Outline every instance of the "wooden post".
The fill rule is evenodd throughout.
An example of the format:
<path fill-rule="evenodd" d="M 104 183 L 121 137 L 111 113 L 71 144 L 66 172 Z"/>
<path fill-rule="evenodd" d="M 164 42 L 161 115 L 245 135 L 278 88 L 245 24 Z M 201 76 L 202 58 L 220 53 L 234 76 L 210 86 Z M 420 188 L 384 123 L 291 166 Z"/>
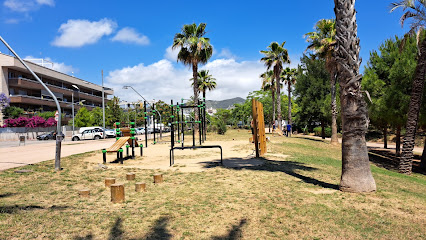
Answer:
<path fill-rule="evenodd" d="M 146 183 L 137 182 L 139 183 L 135 183 L 135 191 L 138 192 L 146 191 Z"/>
<path fill-rule="evenodd" d="M 123 184 L 112 184 L 111 187 L 111 201 L 114 203 L 120 203 L 124 202 L 125 199 L 124 186 Z"/>
<path fill-rule="evenodd" d="M 105 178 L 104 182 L 105 180 L 105 187 L 109 187 L 113 184 L 115 184 L 115 180 L 117 179 L 114 178 Z"/>
<path fill-rule="evenodd" d="M 129 180 L 135 180 L 135 173 L 127 173 L 126 175 L 126 179 Z"/>
<path fill-rule="evenodd" d="M 163 175 L 161 174 L 157 174 L 155 175 L 154 176 L 154 182 L 155 184 L 160 183 L 164 182 L 163 181 Z"/>
<path fill-rule="evenodd" d="M 80 189 L 79 192 L 80 197 L 89 197 L 90 195 L 90 190 L 88 189 Z"/>

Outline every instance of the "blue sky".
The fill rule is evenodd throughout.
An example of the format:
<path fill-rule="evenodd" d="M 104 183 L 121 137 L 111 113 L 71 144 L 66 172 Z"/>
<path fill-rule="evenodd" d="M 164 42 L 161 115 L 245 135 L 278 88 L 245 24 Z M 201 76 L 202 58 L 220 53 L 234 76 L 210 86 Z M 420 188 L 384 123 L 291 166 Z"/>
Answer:
<path fill-rule="evenodd" d="M 218 88 L 207 95 L 211 99 L 219 100 L 237 96 L 245 98 L 248 92 L 260 89 L 259 76 L 265 69 L 259 60 L 262 56 L 258 51 L 263 50 L 273 41 L 285 42 L 292 61 L 291 66 L 296 66 L 307 45 L 303 35 L 313 30 L 314 24 L 320 19 L 334 17 L 334 0 L 280 1 L 180 1 L 124 1 L 92 0 L 88 1 L 28 0 L 4 0 L 0 6 L 0 35 L 23 57 L 44 58 L 53 61 L 55 69 L 98 84 L 101 84 L 101 72 L 103 68 L 106 86 L 114 88 L 116 95 L 125 100 L 134 101 L 138 98 L 128 90 L 123 90 L 122 85 L 133 85 L 146 99 L 161 99 L 168 102 L 172 99 L 187 98 L 192 92 L 190 86 L 191 70 L 175 60 L 175 54 L 170 49 L 174 34 L 178 32 L 184 24 L 206 22 L 208 35 L 214 48 L 214 55 L 206 66 L 217 80 Z M 376 49 L 385 39 L 398 35 L 403 35 L 406 30 L 399 25 L 400 11 L 389 13 L 389 4 L 393 1 L 383 0 L 368 1 L 364 0 L 356 3 L 359 36 L 361 40 L 361 55 L 364 65 L 368 60 L 370 51 Z M 9 53 L 4 46 L 0 46 L 0 52 Z"/>

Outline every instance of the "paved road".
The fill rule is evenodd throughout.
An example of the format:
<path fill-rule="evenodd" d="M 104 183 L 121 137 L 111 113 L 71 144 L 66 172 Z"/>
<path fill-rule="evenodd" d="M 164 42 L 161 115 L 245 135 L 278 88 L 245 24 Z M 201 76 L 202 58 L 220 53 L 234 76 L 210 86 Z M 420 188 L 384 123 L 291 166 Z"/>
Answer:
<path fill-rule="evenodd" d="M 23 145 L 19 146 L 19 141 L 7 142 L 1 142 L 0 153 L 0 171 L 26 165 L 55 159 L 56 141 L 50 140 L 42 141 L 38 141 L 27 141 L 25 146 Z M 108 139 L 79 141 L 73 141 L 67 140 L 62 142 L 61 157 L 65 157 L 76 154 L 88 152 L 110 147 L 115 142 L 115 138 Z M 144 135 L 139 135 L 138 139 L 145 139 Z M 171 134 L 169 133 L 163 133 L 163 137 Z M 153 135 L 149 135 L 150 139 Z M 144 141 L 140 143 L 144 143 Z"/>

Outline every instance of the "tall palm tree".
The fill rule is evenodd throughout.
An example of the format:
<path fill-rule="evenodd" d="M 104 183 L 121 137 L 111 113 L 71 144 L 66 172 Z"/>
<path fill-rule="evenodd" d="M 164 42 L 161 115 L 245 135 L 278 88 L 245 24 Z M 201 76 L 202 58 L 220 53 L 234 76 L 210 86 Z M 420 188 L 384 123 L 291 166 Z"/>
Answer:
<path fill-rule="evenodd" d="M 271 90 L 272 102 L 272 122 L 275 122 L 276 105 L 275 107 L 276 102 L 275 95 L 276 89 L 274 73 L 272 70 L 270 70 L 261 74 L 260 77 L 262 80 L 262 89 L 265 91 Z"/>
<path fill-rule="evenodd" d="M 216 88 L 217 85 L 215 81 L 216 79 L 211 76 L 213 75 L 209 74 L 209 70 L 202 70 L 198 72 L 198 90 L 203 93 L 203 100 L 207 99 L 206 98 L 206 90 L 208 90 L 210 91 Z M 207 131 L 207 125 L 204 125 L 204 127 L 203 132 L 206 133 Z M 192 84 L 193 87 L 194 81 Z M 189 80 L 193 80 L 193 78 Z"/>
<path fill-rule="evenodd" d="M 368 123 L 367 114 L 367 108 L 361 90 L 361 81 L 362 75 L 358 74 L 361 61 L 359 57 L 359 39 L 357 36 L 357 29 L 355 5 L 355 0 L 334 0 L 335 4 L 336 26 L 336 59 L 340 91 L 342 122 L 343 127 L 342 146 L 342 172 L 340 184 L 340 190 L 350 192 L 371 192 L 376 190 L 376 185 L 373 177 L 371 173 L 369 158 L 365 138 Z"/>
<path fill-rule="evenodd" d="M 336 42 L 335 35 L 336 37 L 335 19 L 321 19 L 316 23 L 315 28 L 316 31 L 305 34 L 305 37 L 307 37 L 307 41 L 311 44 L 306 48 L 315 52 L 326 61 L 326 68 L 330 75 L 331 99 L 332 132 L 331 141 L 332 145 L 338 144 L 337 129 L 337 115 L 336 92 L 336 76 L 337 72 L 335 58 L 335 48 Z"/>
<path fill-rule="evenodd" d="M 417 34 L 419 53 L 418 60 L 412 85 L 412 89 L 406 125 L 406 133 L 403 140 L 403 147 L 401 157 L 400 156 L 399 172 L 406 174 L 411 174 L 412 170 L 413 149 L 414 147 L 417 124 L 418 124 L 420 108 L 422 103 L 422 98 L 425 80 L 426 70 L 426 38 L 424 35 L 424 30 L 426 23 L 426 0 L 401 0 L 391 4 L 391 12 L 398 8 L 402 8 L 404 12 L 400 20 L 402 26 L 406 20 L 411 20 L 410 29 L 409 34 Z"/>
<path fill-rule="evenodd" d="M 286 67 L 288 68 L 284 69 L 281 75 L 281 78 L 286 85 L 287 83 L 288 91 L 288 124 L 292 125 L 292 121 L 291 110 L 292 109 L 291 104 L 291 86 L 295 84 L 296 82 L 296 72 L 297 70 L 298 69 Z"/>
<path fill-rule="evenodd" d="M 283 48 L 286 42 L 285 41 L 280 44 L 276 43 L 278 42 L 273 42 L 268 46 L 266 51 L 259 51 L 266 56 L 260 59 L 263 61 L 267 67 L 268 70 L 273 68 L 274 75 L 276 88 L 276 94 L 277 98 L 276 101 L 277 113 L 278 123 L 278 127 L 281 131 L 281 123 L 282 119 L 281 110 L 281 96 L 280 92 L 281 86 L 280 75 L 283 68 L 283 64 L 289 64 L 290 60 L 287 49 Z"/>
<path fill-rule="evenodd" d="M 204 23 L 197 24 L 193 23 L 193 24 L 184 25 L 181 30 L 181 32 L 175 34 L 173 42 L 172 49 L 180 48 L 177 58 L 177 61 L 181 61 L 185 65 L 192 67 L 193 75 L 193 82 L 194 102 L 197 103 L 198 101 L 199 86 L 198 79 L 198 65 L 207 63 L 211 56 L 213 52 L 213 48 L 210 43 L 210 39 L 203 36 L 207 33 L 205 32 L 206 24 Z M 197 107 L 195 110 L 195 121 L 199 121 L 199 112 Z"/>

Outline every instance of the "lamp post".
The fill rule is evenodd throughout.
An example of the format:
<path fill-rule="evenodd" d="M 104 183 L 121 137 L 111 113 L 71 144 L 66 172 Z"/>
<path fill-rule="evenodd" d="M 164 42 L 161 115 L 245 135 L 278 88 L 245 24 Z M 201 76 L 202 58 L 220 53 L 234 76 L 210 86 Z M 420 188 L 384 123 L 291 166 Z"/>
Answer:
<path fill-rule="evenodd" d="M 123 89 L 127 89 L 130 88 L 135 92 L 145 101 L 150 105 L 151 105 L 151 108 L 155 110 L 155 111 L 159 116 L 160 120 L 160 124 L 162 123 L 162 121 L 161 114 L 157 111 L 153 105 L 152 105 L 138 92 L 131 86 L 123 86 Z M 160 125 L 160 139 L 162 138 L 162 129 Z M 145 129 L 145 134 L 147 133 L 147 129 Z M 153 129 L 154 133 L 155 135 L 155 129 Z"/>
<path fill-rule="evenodd" d="M 73 119 L 72 124 L 73 122 L 72 131 L 72 135 L 76 134 L 74 133 L 75 129 L 75 125 L 74 116 L 75 116 L 74 109 L 74 91 L 73 89 L 72 96 L 72 113 Z M 75 85 L 72 85 L 72 87 L 78 90 L 80 89 Z"/>
<path fill-rule="evenodd" d="M 33 76 L 44 88 L 50 95 L 53 99 L 55 102 L 57 109 L 58 113 L 57 130 L 56 144 L 55 159 L 55 168 L 56 172 L 61 170 L 60 164 L 61 152 L 61 142 L 64 136 L 62 133 L 61 128 L 61 122 L 62 114 L 60 105 L 56 97 L 53 93 L 41 80 L 30 68 L 19 56 L 7 43 L 0 35 L 0 41 L 4 43 L 4 44 L 15 56 Z"/>

